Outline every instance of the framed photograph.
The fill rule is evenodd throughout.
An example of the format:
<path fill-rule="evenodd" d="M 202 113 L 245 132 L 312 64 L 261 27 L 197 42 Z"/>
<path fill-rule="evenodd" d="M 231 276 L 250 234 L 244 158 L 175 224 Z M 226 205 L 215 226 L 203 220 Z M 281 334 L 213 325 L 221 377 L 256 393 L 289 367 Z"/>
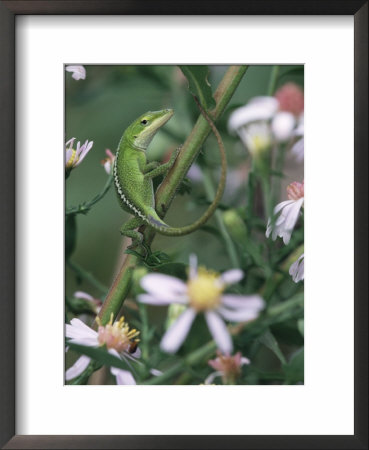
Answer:
<path fill-rule="evenodd" d="M 368 2 L 362 1 L 300 3 L 276 2 L 173 5 L 165 1 L 145 6 L 121 1 L 1 1 L 0 6 L 0 43 L 1 133 L 3 142 L 1 250 L 2 254 L 0 443 L 5 448 L 328 448 L 367 449 L 367 262 L 368 196 L 367 148 Z"/>

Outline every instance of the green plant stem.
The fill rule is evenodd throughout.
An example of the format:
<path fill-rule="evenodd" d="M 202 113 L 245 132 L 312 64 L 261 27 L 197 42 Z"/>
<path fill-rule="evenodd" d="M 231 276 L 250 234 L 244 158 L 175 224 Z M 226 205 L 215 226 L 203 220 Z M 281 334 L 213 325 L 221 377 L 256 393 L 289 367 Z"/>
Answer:
<path fill-rule="evenodd" d="M 156 208 L 160 216 L 163 217 L 168 209 L 175 195 L 176 191 L 199 152 L 204 141 L 211 131 L 210 126 L 201 114 L 192 131 L 185 142 L 174 164 L 159 187 L 156 193 Z M 125 297 L 128 293 L 131 281 L 132 271 L 136 263 L 136 257 L 133 255 L 127 255 L 119 272 L 103 304 L 99 314 L 100 319 L 104 325 L 109 319 L 112 312 L 115 318 L 124 302 Z M 216 106 L 210 113 L 214 121 L 218 119 L 233 95 L 237 87 L 247 70 L 248 66 L 230 66 L 219 85 L 214 95 L 216 102 Z M 150 245 L 156 232 L 144 226 L 140 230 L 144 235 L 145 242 Z"/>
<path fill-rule="evenodd" d="M 103 304 L 99 312 L 99 317 L 103 325 L 109 322 L 111 314 L 116 317 L 122 305 L 124 300 L 128 294 L 132 283 L 132 275 L 135 267 L 136 259 L 133 255 L 127 255 L 119 272 L 113 283 Z"/>
<path fill-rule="evenodd" d="M 214 215 L 220 232 L 225 244 L 232 267 L 239 268 L 240 264 L 237 252 L 232 239 L 228 232 L 226 227 L 224 223 L 222 214 L 218 209 Z M 208 200 L 211 202 L 215 195 L 215 190 L 213 182 L 209 171 L 205 169 L 203 172 L 203 178 L 205 190 Z"/>
<path fill-rule="evenodd" d="M 265 219 L 267 220 L 272 217 L 273 206 L 272 203 L 271 186 L 270 179 L 268 174 L 263 174 L 261 177 L 261 183 L 263 194 L 264 207 L 265 215 Z"/>
<path fill-rule="evenodd" d="M 66 209 L 66 214 L 67 216 L 71 214 L 81 214 L 79 213 L 85 214 L 98 202 L 106 195 L 112 185 L 113 180 L 113 176 L 114 175 L 110 174 L 101 192 L 92 199 L 91 201 L 83 203 L 75 207 L 70 207 Z"/>
<path fill-rule="evenodd" d="M 269 82 L 267 95 L 270 96 L 271 96 L 274 94 L 276 87 L 280 69 L 280 65 L 276 65 L 272 68 Z"/>
<path fill-rule="evenodd" d="M 87 271 L 76 263 L 69 260 L 68 259 L 67 264 L 78 276 L 87 281 L 101 292 L 101 294 L 105 295 L 108 290 L 108 287 L 107 287 L 94 277 L 91 273 Z"/>

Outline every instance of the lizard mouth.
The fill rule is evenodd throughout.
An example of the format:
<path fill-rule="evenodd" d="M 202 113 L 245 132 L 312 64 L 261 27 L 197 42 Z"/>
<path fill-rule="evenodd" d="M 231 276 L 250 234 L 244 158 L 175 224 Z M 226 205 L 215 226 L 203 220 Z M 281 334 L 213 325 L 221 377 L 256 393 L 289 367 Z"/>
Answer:
<path fill-rule="evenodd" d="M 165 124 L 167 122 L 168 122 L 173 115 L 174 113 L 173 109 L 166 109 L 159 112 L 161 113 L 160 116 L 158 111 L 158 118 L 154 121 L 153 125 L 157 125 L 157 128 L 159 128 Z"/>

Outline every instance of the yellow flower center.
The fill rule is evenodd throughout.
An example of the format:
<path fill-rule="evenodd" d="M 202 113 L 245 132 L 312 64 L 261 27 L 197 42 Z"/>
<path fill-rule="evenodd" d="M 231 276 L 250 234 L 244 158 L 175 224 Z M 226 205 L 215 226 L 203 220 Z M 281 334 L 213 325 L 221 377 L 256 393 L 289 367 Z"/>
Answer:
<path fill-rule="evenodd" d="M 267 149 L 270 145 L 270 139 L 268 136 L 255 134 L 252 138 L 252 147 L 253 145 L 252 152 L 255 156 L 256 155 L 260 152 L 261 152 Z"/>
<path fill-rule="evenodd" d="M 219 279 L 219 275 L 215 272 L 209 271 L 204 268 L 200 267 L 197 276 L 187 282 L 187 291 L 190 301 L 190 306 L 199 311 L 214 309 L 219 306 L 221 299 L 221 295 L 224 289 L 224 286 Z"/>
<path fill-rule="evenodd" d="M 115 349 L 120 353 L 124 351 L 133 353 L 135 350 L 140 339 L 136 339 L 140 332 L 135 329 L 129 330 L 129 326 L 124 320 L 123 316 L 117 321 L 113 325 L 113 313 L 111 315 L 109 323 L 104 326 L 103 327 L 98 317 L 97 320 L 99 325 L 98 332 L 98 341 L 101 346 L 105 345 L 109 349 Z"/>
<path fill-rule="evenodd" d="M 66 168 L 69 169 L 73 168 L 77 163 L 79 158 L 76 155 L 76 150 L 72 149 L 72 154 L 68 161 L 66 163 Z"/>

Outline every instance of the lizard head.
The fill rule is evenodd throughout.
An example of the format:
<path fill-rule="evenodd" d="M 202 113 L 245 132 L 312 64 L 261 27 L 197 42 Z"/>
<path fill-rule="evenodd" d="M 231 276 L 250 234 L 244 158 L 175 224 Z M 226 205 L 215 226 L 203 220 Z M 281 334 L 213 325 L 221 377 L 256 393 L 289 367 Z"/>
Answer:
<path fill-rule="evenodd" d="M 154 111 L 150 111 L 144 114 L 134 121 L 128 128 L 126 132 L 130 138 L 131 142 L 137 147 L 141 149 L 146 149 L 155 135 L 158 130 L 172 117 L 174 113 L 172 109 L 164 109 L 166 110 Z"/>

